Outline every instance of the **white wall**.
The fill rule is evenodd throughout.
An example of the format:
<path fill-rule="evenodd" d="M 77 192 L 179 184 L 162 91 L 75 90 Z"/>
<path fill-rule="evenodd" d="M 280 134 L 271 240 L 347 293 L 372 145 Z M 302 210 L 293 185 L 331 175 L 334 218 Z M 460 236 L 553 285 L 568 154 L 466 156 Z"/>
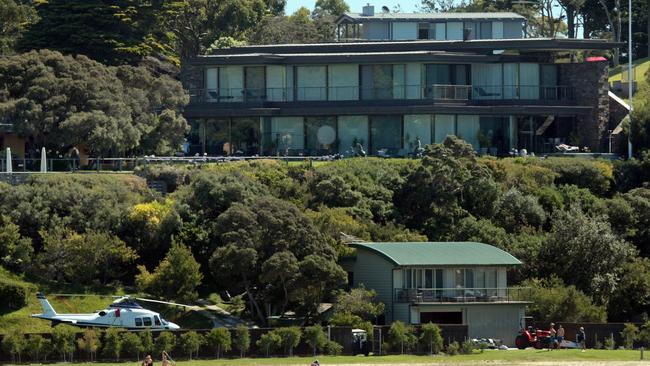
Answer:
<path fill-rule="evenodd" d="M 414 22 L 392 22 L 392 40 L 414 40 L 418 38 L 418 24 Z"/>

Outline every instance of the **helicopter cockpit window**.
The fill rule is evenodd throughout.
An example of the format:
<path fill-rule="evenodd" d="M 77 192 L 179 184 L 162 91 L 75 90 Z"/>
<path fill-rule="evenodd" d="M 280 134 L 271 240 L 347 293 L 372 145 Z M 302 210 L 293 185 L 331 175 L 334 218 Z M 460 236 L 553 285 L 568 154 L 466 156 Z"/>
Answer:
<path fill-rule="evenodd" d="M 161 321 L 163 325 L 167 325 L 169 324 L 168 321 L 167 321 L 163 318 L 161 318 Z"/>
<path fill-rule="evenodd" d="M 156 315 L 153 316 L 155 325 L 160 326 L 161 324 L 159 317 Z"/>
<path fill-rule="evenodd" d="M 147 317 L 145 317 L 143 318 L 144 326 L 151 326 L 152 324 L 151 318 Z"/>
<path fill-rule="evenodd" d="M 142 319 L 140 318 L 135 318 L 135 325 L 138 326 L 142 326 L 143 322 L 142 324 Z"/>

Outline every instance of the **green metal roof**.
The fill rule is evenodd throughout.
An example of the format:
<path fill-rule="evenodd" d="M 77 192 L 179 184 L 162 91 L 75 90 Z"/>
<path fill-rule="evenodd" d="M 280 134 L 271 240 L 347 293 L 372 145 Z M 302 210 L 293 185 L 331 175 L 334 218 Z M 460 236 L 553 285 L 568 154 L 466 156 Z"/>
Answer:
<path fill-rule="evenodd" d="M 517 265 L 522 263 L 510 254 L 496 247 L 486 244 L 473 242 L 361 242 L 349 244 L 352 247 L 372 251 L 382 256 L 397 266 L 437 265 L 446 266 L 469 265 L 481 266 L 494 265 Z"/>

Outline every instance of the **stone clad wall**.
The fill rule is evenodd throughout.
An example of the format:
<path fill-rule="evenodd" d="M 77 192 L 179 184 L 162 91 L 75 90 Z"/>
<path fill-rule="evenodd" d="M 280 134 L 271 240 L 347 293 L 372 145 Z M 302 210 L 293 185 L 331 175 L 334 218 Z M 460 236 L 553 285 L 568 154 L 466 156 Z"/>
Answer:
<path fill-rule="evenodd" d="M 190 61 L 186 61 L 182 63 L 181 76 L 181 80 L 183 85 L 185 89 L 189 90 L 194 89 L 204 89 L 204 70 L 203 66 L 194 64 Z"/>
<path fill-rule="evenodd" d="M 609 119 L 609 101 L 608 92 L 609 88 L 608 77 L 608 62 L 587 62 L 583 63 L 575 63 L 559 64 L 560 73 L 559 78 L 561 84 L 574 87 L 575 98 L 578 106 L 589 106 L 593 108 L 589 114 L 577 116 L 576 121 L 577 131 L 580 138 L 580 147 L 587 146 L 593 151 L 605 151 L 607 144 L 607 131 Z"/>

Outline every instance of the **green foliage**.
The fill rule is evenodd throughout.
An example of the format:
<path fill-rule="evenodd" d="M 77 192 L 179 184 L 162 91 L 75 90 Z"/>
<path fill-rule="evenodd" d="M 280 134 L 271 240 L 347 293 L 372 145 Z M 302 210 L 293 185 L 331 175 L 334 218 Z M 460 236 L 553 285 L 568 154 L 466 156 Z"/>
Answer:
<path fill-rule="evenodd" d="M 646 258 L 637 258 L 625 264 L 620 275 L 620 279 L 617 286 L 614 290 L 609 298 L 608 309 L 608 318 L 611 321 L 631 321 L 639 314 L 646 312 L 650 305 L 650 259 Z"/>
<path fill-rule="evenodd" d="M 37 19 L 36 12 L 31 3 L 23 3 L 22 1 L 8 0 L 3 0 L 0 4 L 0 55 L 4 55 L 13 54 L 15 45 L 21 37 L 27 27 Z"/>
<path fill-rule="evenodd" d="M 609 193 L 612 185 L 614 176 L 612 167 L 610 163 L 598 160 L 578 159 L 552 158 L 544 159 L 541 165 L 550 169 L 556 173 L 555 184 L 560 185 L 575 185 L 579 187 L 589 189 L 594 195 L 603 196 Z"/>
<path fill-rule="evenodd" d="M 137 254 L 117 237 L 106 233 L 91 231 L 81 234 L 66 230 L 56 230 L 52 232 L 42 232 L 43 250 L 38 256 L 39 265 L 47 276 L 52 279 L 85 285 L 92 284 L 95 280 L 104 285 L 113 280 L 122 278 L 127 267 L 137 259 Z"/>
<path fill-rule="evenodd" d="M 108 328 L 104 334 L 103 347 L 102 353 L 104 357 L 111 358 L 118 362 L 122 352 L 123 340 L 118 329 L 114 328 Z"/>
<path fill-rule="evenodd" d="M 446 350 L 447 355 L 451 356 L 458 355 L 460 351 L 460 345 L 457 341 L 453 341 L 448 344 Z"/>
<path fill-rule="evenodd" d="M 605 338 L 604 343 L 604 348 L 608 350 L 613 350 L 616 348 L 616 344 L 612 333 L 609 336 Z"/>
<path fill-rule="evenodd" d="M 500 198 L 497 207 L 497 211 L 494 219 L 498 224 L 509 232 L 518 232 L 527 227 L 540 228 L 544 223 L 546 219 L 546 215 L 543 208 L 534 196 L 527 196 L 515 189 L 511 189 Z"/>
<path fill-rule="evenodd" d="M 414 333 L 414 329 L 411 325 L 407 325 L 400 321 L 396 321 L 392 323 L 388 332 L 388 337 L 390 341 L 391 347 L 399 349 L 401 354 L 404 354 L 404 351 L 410 349 L 417 344 L 417 338 Z"/>
<path fill-rule="evenodd" d="M 149 352 L 153 351 L 154 347 L 154 343 L 152 334 L 150 330 L 145 330 L 139 334 L 141 341 L 143 349 L 143 352 Z"/>
<path fill-rule="evenodd" d="M 351 288 L 350 292 L 344 292 L 337 296 L 335 307 L 335 313 L 347 313 L 355 315 L 365 320 L 372 320 L 384 313 L 385 308 L 385 304 L 381 303 L 376 300 L 377 293 L 373 290 L 368 290 L 363 287 Z"/>
<path fill-rule="evenodd" d="M 158 265 L 153 273 L 149 273 L 144 266 L 139 266 L 140 273 L 136 277 L 136 281 L 138 288 L 142 291 L 148 292 L 154 295 L 169 299 L 188 302 L 195 300 L 198 296 L 196 289 L 200 284 L 203 276 L 202 276 L 199 263 L 195 260 L 189 248 L 182 244 L 178 243 L 173 243 L 169 251 L 163 261 Z"/>
<path fill-rule="evenodd" d="M 155 76 L 143 67 L 136 68 L 128 66 L 110 67 L 91 60 L 84 56 L 64 56 L 55 51 L 39 50 L 0 59 L 0 84 L 9 86 L 0 96 L 0 103 L 3 107 L 3 114 L 11 116 L 17 133 L 33 137 L 35 146 L 45 146 L 54 153 L 62 155 L 73 145 L 79 146 L 96 155 L 118 154 L 127 152 L 150 153 L 170 153 L 178 150 L 188 129 L 187 122 L 179 113 L 189 100 L 180 83 L 167 76 Z M 75 98 L 61 98 L 60 95 L 73 95 Z"/>
<path fill-rule="evenodd" d="M 248 329 L 245 325 L 241 325 L 236 327 L 235 331 L 235 335 L 233 341 L 234 347 L 240 352 L 240 356 L 242 359 L 250 347 L 250 334 Z"/>
<path fill-rule="evenodd" d="M 495 159 L 488 159 L 484 158 L 479 161 L 490 169 L 495 180 L 501 184 L 504 188 L 515 188 L 525 194 L 536 194 L 539 190 L 552 185 L 555 179 L 556 175 L 552 170 L 544 166 L 538 165 L 538 160 L 533 158 Z"/>
<path fill-rule="evenodd" d="M 266 357 L 269 357 L 276 349 L 280 347 L 282 342 L 282 338 L 278 334 L 277 332 L 273 331 L 269 331 L 261 336 L 259 340 L 255 343 L 259 348 L 264 351 Z"/>
<path fill-rule="evenodd" d="M 553 225 L 546 244 L 540 252 L 540 273 L 553 273 L 570 285 L 575 285 L 578 289 L 586 292 L 602 302 L 611 292 L 615 288 L 624 264 L 636 254 L 632 246 L 615 235 L 604 218 L 590 218 L 580 210 L 574 208 L 567 212 L 558 212 L 553 218 Z"/>
<path fill-rule="evenodd" d="M 170 353 L 176 345 L 176 337 L 174 333 L 168 331 L 164 331 L 159 333 L 154 342 L 153 346 L 155 353 L 160 354 L 164 352 Z"/>
<path fill-rule="evenodd" d="M 25 350 L 27 345 L 27 341 L 23 332 L 19 329 L 14 329 L 2 339 L 1 345 L 3 350 L 7 353 L 11 354 L 13 362 L 21 363 L 21 355 Z"/>
<path fill-rule="evenodd" d="M 43 338 L 40 334 L 30 334 L 28 338 L 25 351 L 29 353 L 32 363 L 39 362 L 42 356 L 44 361 L 46 360 L 47 356 L 52 350 L 51 340 Z"/>
<path fill-rule="evenodd" d="M 303 334 L 306 343 L 312 348 L 313 352 L 313 356 L 316 356 L 317 351 L 323 350 L 328 341 L 327 336 L 320 325 L 313 325 L 304 329 Z"/>
<path fill-rule="evenodd" d="M 145 350 L 142 340 L 138 334 L 133 332 L 125 332 L 121 334 L 122 344 L 122 351 L 126 354 L 130 356 L 136 356 L 139 361 L 140 354 L 144 352 Z"/>
<path fill-rule="evenodd" d="M 623 346 L 627 349 L 633 349 L 635 340 L 638 340 L 639 334 L 639 330 L 637 326 L 631 323 L 625 323 L 623 331 L 620 332 L 620 335 L 623 341 Z"/>
<path fill-rule="evenodd" d="M 373 326 L 371 322 L 363 320 L 361 317 L 352 314 L 348 312 L 335 312 L 329 321 L 330 325 L 335 326 L 347 326 L 352 327 L 358 329 L 364 329 L 370 337 L 373 333 Z"/>
<path fill-rule="evenodd" d="M 547 323 L 561 319 L 567 322 L 602 322 L 606 321 L 606 309 L 602 306 L 594 304 L 590 298 L 581 291 L 576 289 L 575 286 L 565 286 L 560 279 L 553 277 L 550 279 L 541 280 L 535 279 L 524 281 L 521 285 L 531 288 L 530 297 L 531 304 L 528 306 L 527 313 L 538 321 Z"/>
<path fill-rule="evenodd" d="M 285 349 L 285 355 L 293 356 L 293 349 L 299 344 L 302 334 L 302 330 L 298 327 L 293 326 L 291 327 L 285 327 L 277 328 L 274 330 L 281 340 L 280 345 Z"/>
<path fill-rule="evenodd" d="M 460 353 L 466 355 L 472 354 L 475 347 L 472 341 L 468 339 L 467 339 L 463 342 L 462 343 L 460 349 Z"/>
<path fill-rule="evenodd" d="M 642 187 L 645 182 L 650 182 L 650 151 L 646 150 L 635 150 L 639 153 L 639 158 L 635 158 L 623 161 L 616 161 L 614 164 L 614 174 L 616 185 L 617 192 L 626 192 L 632 189 Z"/>
<path fill-rule="evenodd" d="M 430 322 L 421 326 L 421 331 L 420 340 L 424 346 L 428 348 L 430 354 L 438 354 L 442 350 L 443 344 L 443 340 L 440 327 L 437 325 Z"/>
<path fill-rule="evenodd" d="M 2 300 L 2 304 L 0 304 L 0 313 L 14 311 L 26 306 L 27 302 L 26 295 L 27 297 L 27 290 L 24 285 L 21 284 L 6 278 L 0 277 L 0 297 Z"/>
<path fill-rule="evenodd" d="M 72 362 L 74 350 L 75 350 L 75 328 L 69 326 L 63 325 L 59 325 L 55 327 L 52 333 L 52 343 L 53 349 L 57 351 L 61 356 L 62 360 L 64 361 Z"/>
<path fill-rule="evenodd" d="M 13 270 L 22 272 L 27 268 L 31 261 L 31 258 L 33 254 L 33 247 L 30 239 L 20 236 L 19 227 L 11 222 L 8 216 L 0 215 L 0 263 L 5 267 Z"/>
<path fill-rule="evenodd" d="M 221 358 L 221 353 L 230 351 L 232 346 L 232 341 L 230 331 L 226 328 L 213 328 L 209 333 L 205 335 L 205 340 L 208 347 L 214 350 L 216 359 Z"/>
<path fill-rule="evenodd" d="M 200 347 L 204 342 L 203 336 L 194 331 L 190 331 L 185 333 L 180 336 L 180 346 L 183 351 L 188 355 L 190 360 L 192 360 L 192 356 L 197 355 Z"/>
<path fill-rule="evenodd" d="M 333 356 L 337 356 L 341 354 L 343 350 L 343 346 L 336 342 L 329 340 L 325 345 L 325 351 L 328 355 Z"/>
<path fill-rule="evenodd" d="M 89 360 L 91 362 L 96 359 L 95 355 L 101 344 L 99 340 L 99 337 L 97 333 L 94 329 L 85 329 L 84 333 L 82 338 L 77 339 L 77 343 L 78 349 L 84 351 L 88 354 Z"/>

